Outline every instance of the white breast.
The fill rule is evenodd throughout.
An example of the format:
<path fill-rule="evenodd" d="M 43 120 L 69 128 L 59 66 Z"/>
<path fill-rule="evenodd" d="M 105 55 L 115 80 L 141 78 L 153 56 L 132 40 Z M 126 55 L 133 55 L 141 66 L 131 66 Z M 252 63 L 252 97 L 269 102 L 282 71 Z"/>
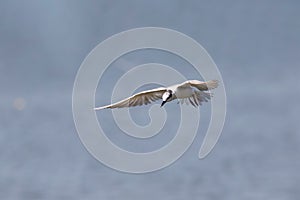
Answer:
<path fill-rule="evenodd" d="M 190 87 L 180 87 L 176 89 L 175 94 L 178 99 L 184 98 L 188 98 L 192 96 L 194 92 L 192 88 Z"/>

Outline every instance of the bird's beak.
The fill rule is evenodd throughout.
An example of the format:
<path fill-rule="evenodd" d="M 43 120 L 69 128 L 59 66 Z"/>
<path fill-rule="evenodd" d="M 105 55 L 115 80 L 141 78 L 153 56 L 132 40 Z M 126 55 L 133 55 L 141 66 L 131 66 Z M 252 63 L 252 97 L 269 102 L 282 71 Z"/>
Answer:
<path fill-rule="evenodd" d="M 167 102 L 165 101 L 163 101 L 161 105 L 161 107 Z"/>

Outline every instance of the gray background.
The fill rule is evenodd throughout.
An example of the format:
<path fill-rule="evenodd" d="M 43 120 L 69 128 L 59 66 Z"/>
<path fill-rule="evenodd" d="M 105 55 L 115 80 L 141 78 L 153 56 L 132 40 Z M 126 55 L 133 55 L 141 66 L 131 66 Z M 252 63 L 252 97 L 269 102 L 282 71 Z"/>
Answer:
<path fill-rule="evenodd" d="M 0 0 L 0 7 L 0 149 L 0 199 L 206 199 L 299 199 L 300 167 L 299 155 L 300 151 L 299 120 L 299 68 L 300 2 L 291 0 L 285 1 L 193 1 L 188 2 L 180 1 L 66 1 L 57 0 L 49 1 L 30 1 Z M 204 46 L 213 58 L 222 73 L 227 91 L 228 103 L 227 118 L 223 133 L 214 151 L 204 160 L 197 160 L 198 151 L 203 137 L 203 131 L 199 131 L 199 136 L 186 154 L 175 164 L 158 172 L 141 175 L 133 175 L 116 172 L 99 163 L 87 152 L 81 143 L 75 129 L 72 116 L 71 103 L 72 86 L 77 71 L 84 58 L 97 44 L 113 34 L 132 28 L 145 26 L 159 26 L 178 30 L 192 37 Z M 179 65 L 185 63 L 156 52 L 144 52 L 144 54 L 132 54 L 119 62 L 123 65 L 111 69 L 111 75 L 106 75 L 111 84 L 128 66 L 152 61 L 159 54 L 169 64 Z M 12 104 L 18 98 L 23 98 L 26 102 L 25 108 L 19 112 Z M 123 147 L 130 146 L 130 141 L 124 141 Z M 184 71 L 192 77 L 193 70 Z M 204 116 L 210 106 L 204 106 Z M 98 103 L 107 103 L 107 98 Z M 151 145 L 146 148 L 152 149 Z"/>

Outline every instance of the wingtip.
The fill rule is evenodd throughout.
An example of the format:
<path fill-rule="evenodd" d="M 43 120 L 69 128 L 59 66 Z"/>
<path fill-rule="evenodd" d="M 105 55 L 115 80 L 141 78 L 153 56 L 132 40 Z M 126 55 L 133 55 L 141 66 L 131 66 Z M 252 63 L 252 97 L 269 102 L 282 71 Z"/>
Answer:
<path fill-rule="evenodd" d="M 219 83 L 219 81 L 217 80 L 212 80 L 208 82 L 207 85 L 208 89 L 214 89 L 218 87 Z"/>
<path fill-rule="evenodd" d="M 96 108 L 92 109 L 95 111 L 96 111 L 104 109 L 104 107 L 98 107 Z"/>

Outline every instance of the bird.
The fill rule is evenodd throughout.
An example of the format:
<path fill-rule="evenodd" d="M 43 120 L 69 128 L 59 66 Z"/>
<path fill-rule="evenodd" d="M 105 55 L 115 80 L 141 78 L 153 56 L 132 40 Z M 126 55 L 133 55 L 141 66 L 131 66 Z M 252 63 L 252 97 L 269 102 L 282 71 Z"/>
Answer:
<path fill-rule="evenodd" d="M 158 100 L 162 100 L 161 107 L 165 105 L 166 103 L 177 99 L 179 103 L 184 104 L 182 103 L 190 104 L 195 107 L 202 105 L 202 102 L 208 102 L 211 98 L 213 94 L 208 91 L 218 87 L 218 80 L 212 80 L 205 82 L 197 80 L 187 80 L 185 82 L 167 87 L 161 87 L 154 89 L 144 91 L 140 92 L 118 102 L 108 105 L 94 108 L 94 110 L 110 109 L 119 108 L 131 107 L 145 105 L 149 104 Z"/>

